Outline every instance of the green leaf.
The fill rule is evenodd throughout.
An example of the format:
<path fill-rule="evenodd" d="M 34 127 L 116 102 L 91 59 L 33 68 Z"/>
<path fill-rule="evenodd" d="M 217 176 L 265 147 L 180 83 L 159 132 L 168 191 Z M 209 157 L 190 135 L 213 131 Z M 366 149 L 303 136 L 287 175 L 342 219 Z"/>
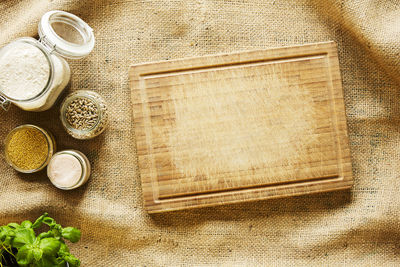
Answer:
<path fill-rule="evenodd" d="M 61 237 L 61 233 L 56 230 L 49 230 L 48 232 L 44 232 L 39 234 L 38 237 L 40 239 L 46 238 L 49 237 L 53 237 L 59 240 Z"/>
<path fill-rule="evenodd" d="M 9 243 L 15 235 L 15 233 L 14 229 L 7 226 L 2 226 L 0 230 L 0 241 L 5 242 L 6 242 L 7 239 Z"/>
<path fill-rule="evenodd" d="M 33 244 L 33 243 L 35 239 L 35 234 L 32 228 L 23 228 L 15 232 L 15 236 L 12 242 L 12 246 L 18 249 L 19 248 L 27 244 Z"/>
<path fill-rule="evenodd" d="M 27 221 L 23 221 L 21 224 L 21 227 L 27 228 L 31 228 L 32 224 L 33 223 L 28 220 L 25 220 Z"/>
<path fill-rule="evenodd" d="M 43 221 L 44 218 L 48 216 L 48 213 L 47 212 L 45 213 L 41 216 L 33 223 L 32 228 L 36 229 L 37 228 L 38 228 L 42 225 Z"/>
<path fill-rule="evenodd" d="M 60 255 L 63 259 L 69 263 L 70 267 L 76 267 L 80 266 L 80 260 L 78 259 L 73 255 L 69 253 L 62 253 L 62 255 Z"/>
<path fill-rule="evenodd" d="M 17 254 L 16 257 L 17 263 L 22 267 L 28 266 L 29 264 L 33 262 L 34 258 L 32 249 L 28 246 L 24 246 L 19 249 Z"/>
<path fill-rule="evenodd" d="M 37 239 L 41 239 L 49 237 L 54 237 L 51 231 L 47 231 L 49 232 L 44 232 L 39 234 L 37 237 Z"/>
<path fill-rule="evenodd" d="M 4 226 L 0 226 L 0 240 L 3 240 L 5 238 L 7 230 Z"/>
<path fill-rule="evenodd" d="M 60 246 L 59 253 L 63 253 L 66 252 L 64 253 L 69 253 L 69 249 L 67 245 L 65 243 L 61 243 Z"/>
<path fill-rule="evenodd" d="M 66 261 L 62 258 L 60 257 L 56 257 L 58 258 L 53 259 L 53 263 L 57 265 L 59 265 L 65 267 L 65 265 Z"/>
<path fill-rule="evenodd" d="M 50 230 L 52 236 L 57 239 L 61 239 L 62 235 L 61 233 L 62 229 L 60 226 L 60 229 L 54 229 Z"/>
<path fill-rule="evenodd" d="M 62 229 L 62 237 L 74 243 L 79 241 L 81 237 L 81 231 L 76 228 L 72 227 L 67 227 Z"/>
<path fill-rule="evenodd" d="M 60 265 L 56 264 L 53 262 L 53 258 L 45 255 L 44 254 L 40 261 L 39 261 L 35 263 L 34 267 L 65 267 L 65 265 Z"/>
<path fill-rule="evenodd" d="M 40 241 L 39 245 L 40 249 L 42 249 L 44 254 L 54 256 L 59 251 L 61 243 L 60 241 L 54 238 L 50 237 L 51 238 L 45 238 Z"/>
<path fill-rule="evenodd" d="M 8 234 L 3 242 L 4 245 L 7 246 L 11 246 L 11 244 L 13 241 L 15 234 L 15 232 L 13 231 L 9 231 Z"/>
<path fill-rule="evenodd" d="M 43 223 L 47 224 L 48 226 L 52 228 L 53 227 L 56 225 L 56 221 L 52 218 L 50 217 L 46 217 L 43 219 Z"/>
<path fill-rule="evenodd" d="M 35 261 L 40 261 L 41 257 L 42 259 L 43 251 L 39 248 L 34 248 L 33 250 L 33 254 Z"/>
<path fill-rule="evenodd" d="M 9 223 L 7 226 L 14 229 L 17 229 L 21 227 L 19 224 L 15 223 Z"/>
<path fill-rule="evenodd" d="M 37 236 L 37 240 L 41 241 L 40 240 L 42 239 L 47 238 L 54 238 L 58 240 L 61 240 L 61 233 L 60 233 L 57 231 L 49 230 L 51 231 L 41 233 Z"/>

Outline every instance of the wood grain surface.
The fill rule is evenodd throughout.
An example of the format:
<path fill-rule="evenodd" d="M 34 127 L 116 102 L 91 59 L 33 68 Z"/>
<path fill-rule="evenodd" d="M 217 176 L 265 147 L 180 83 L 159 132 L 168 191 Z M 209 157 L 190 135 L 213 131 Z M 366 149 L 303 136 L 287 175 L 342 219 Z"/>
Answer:
<path fill-rule="evenodd" d="M 184 59 L 134 65 L 130 70 L 130 83 L 132 95 L 133 115 L 145 207 L 148 212 L 157 212 L 277 197 L 290 196 L 349 188 L 352 184 L 352 174 L 346 122 L 336 44 L 331 42 L 308 45 Z"/>

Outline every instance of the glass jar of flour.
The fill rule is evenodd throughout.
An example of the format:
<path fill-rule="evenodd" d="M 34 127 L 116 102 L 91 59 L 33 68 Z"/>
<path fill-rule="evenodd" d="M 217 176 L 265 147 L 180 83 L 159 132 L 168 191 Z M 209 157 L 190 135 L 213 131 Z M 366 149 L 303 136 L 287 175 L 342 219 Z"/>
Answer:
<path fill-rule="evenodd" d="M 51 11 L 44 14 L 39 24 L 38 31 L 40 39 L 38 40 L 28 37 L 18 39 L 8 44 L 0 49 L 0 106 L 7 111 L 10 102 L 25 110 L 30 111 L 42 111 L 50 109 L 68 83 L 70 78 L 70 69 L 68 64 L 64 58 L 78 59 L 87 56 L 93 49 L 95 40 L 94 39 L 93 30 L 80 18 L 72 14 L 62 11 Z"/>

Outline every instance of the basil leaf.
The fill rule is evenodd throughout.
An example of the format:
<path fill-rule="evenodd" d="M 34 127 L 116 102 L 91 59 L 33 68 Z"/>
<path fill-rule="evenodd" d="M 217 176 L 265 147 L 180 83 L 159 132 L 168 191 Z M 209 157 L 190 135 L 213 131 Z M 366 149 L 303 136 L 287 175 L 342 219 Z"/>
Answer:
<path fill-rule="evenodd" d="M 4 226 L 0 226 L 0 240 L 3 240 L 5 238 L 7 230 Z"/>
<path fill-rule="evenodd" d="M 38 237 L 39 238 L 41 239 L 49 237 L 53 237 L 57 239 L 57 240 L 61 239 L 61 233 L 56 230 L 49 230 L 48 232 L 44 232 L 39 234 Z"/>
<path fill-rule="evenodd" d="M 58 229 L 53 229 L 49 231 L 53 237 L 59 240 L 59 238 L 60 240 L 62 236 L 61 233 L 61 227 L 58 231 Z"/>
<path fill-rule="evenodd" d="M 59 253 L 63 253 L 66 252 L 64 253 L 69 253 L 69 249 L 67 245 L 65 243 L 61 243 L 60 246 Z"/>
<path fill-rule="evenodd" d="M 10 241 L 13 237 L 14 239 L 15 233 L 14 229 L 10 228 L 7 226 L 2 226 L 0 229 L 0 241 L 5 242 L 7 240 L 9 240 Z"/>
<path fill-rule="evenodd" d="M 40 261 L 36 262 L 34 265 L 34 267 L 65 267 L 65 265 L 59 265 L 54 263 L 53 258 L 49 256 L 43 255 L 43 256 Z"/>
<path fill-rule="evenodd" d="M 53 233 L 52 235 L 51 231 L 47 231 L 49 232 L 44 232 L 39 234 L 37 237 L 39 239 L 41 239 L 49 237 L 53 237 Z"/>
<path fill-rule="evenodd" d="M 40 261 L 41 257 L 42 259 L 43 251 L 39 248 L 34 248 L 33 250 L 33 254 L 35 261 Z"/>
<path fill-rule="evenodd" d="M 57 266 L 60 265 L 64 267 L 65 267 L 65 263 L 66 263 L 64 259 L 60 257 L 56 257 L 58 258 L 53 259 L 53 263 L 57 265 Z"/>
<path fill-rule="evenodd" d="M 48 213 L 45 213 L 41 216 L 33 223 L 32 228 L 37 229 L 35 228 L 39 228 L 42 225 L 43 221 L 44 218 L 48 216 Z"/>
<path fill-rule="evenodd" d="M 15 232 L 15 236 L 12 242 L 12 246 L 18 249 L 27 244 L 33 244 L 33 243 L 35 239 L 35 234 L 32 228 L 23 228 Z"/>
<path fill-rule="evenodd" d="M 80 266 L 80 260 L 78 259 L 73 255 L 69 253 L 62 253 L 61 257 L 66 261 L 69 263 L 70 267 L 76 267 Z"/>
<path fill-rule="evenodd" d="M 33 223 L 28 220 L 25 220 L 27 221 L 23 221 L 21 224 L 21 227 L 26 228 L 31 228 L 32 224 Z"/>
<path fill-rule="evenodd" d="M 16 229 L 21 228 L 21 226 L 19 224 L 15 223 L 9 223 L 7 226 L 11 228 Z"/>
<path fill-rule="evenodd" d="M 3 242 L 4 245 L 6 246 L 10 246 L 12 242 L 15 235 L 15 232 L 11 231 L 7 233 L 9 233 L 9 236 L 8 234 Z"/>
<path fill-rule="evenodd" d="M 24 246 L 19 249 L 17 254 L 16 255 L 16 259 L 19 266 L 23 267 L 27 266 L 31 263 L 33 262 L 34 258 L 32 250 L 27 246 Z"/>
<path fill-rule="evenodd" d="M 67 227 L 62 229 L 62 237 L 74 243 L 79 241 L 81 237 L 81 231 L 76 228 L 72 227 Z"/>
<path fill-rule="evenodd" d="M 47 224 L 48 226 L 52 228 L 53 227 L 57 224 L 56 223 L 54 219 L 50 217 L 46 217 L 43 219 L 43 223 Z"/>
<path fill-rule="evenodd" d="M 57 255 L 55 254 L 59 251 L 61 243 L 60 241 L 54 238 L 50 237 L 51 238 L 45 238 L 40 241 L 39 245 L 40 249 L 42 249 L 44 254 L 52 256 Z"/>

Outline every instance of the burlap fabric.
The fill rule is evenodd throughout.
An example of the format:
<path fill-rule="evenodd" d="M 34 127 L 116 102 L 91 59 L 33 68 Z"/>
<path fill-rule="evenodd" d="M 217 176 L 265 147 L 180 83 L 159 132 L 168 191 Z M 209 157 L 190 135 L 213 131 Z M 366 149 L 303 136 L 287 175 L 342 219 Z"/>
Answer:
<path fill-rule="evenodd" d="M 2 140 L 13 127 L 25 123 L 32 123 L 48 128 L 56 137 L 59 149 L 76 148 L 87 154 L 93 165 L 93 173 L 88 185 L 73 191 L 61 191 L 51 185 L 43 172 L 32 175 L 20 175 L 7 166 L 2 155 L 0 161 L 0 224 L 28 218 L 32 220 L 46 210 L 62 224 L 79 227 L 83 231 L 82 241 L 70 247 L 82 261 L 82 266 L 150 266 L 213 265 L 224 266 L 327 265 L 395 266 L 400 264 L 400 193 L 400 129 L 399 51 L 400 47 L 400 2 L 395 0 L 338 1 L 332 0 L 308 1 L 276 0 L 228 1 L 208 0 L 186 1 L 83 1 L 75 0 L 55 1 L 33 0 L 18 1 L 2 0 L 0 4 L 0 45 L 19 37 L 36 35 L 39 18 L 47 10 L 62 9 L 79 15 L 93 27 L 97 41 L 94 51 L 85 59 L 69 61 L 73 72 L 69 92 L 79 89 L 94 90 L 105 96 L 110 106 L 111 120 L 108 130 L 102 136 L 90 141 L 76 141 L 65 133 L 58 118 L 59 104 L 49 111 L 41 113 L 24 112 L 15 107 L 8 112 L 0 112 L 0 136 Z M 186 211 L 150 216 L 143 211 L 131 114 L 128 67 L 133 63 L 209 54 L 314 42 L 332 40 L 338 43 L 352 154 L 355 183 L 353 190 Z"/>

